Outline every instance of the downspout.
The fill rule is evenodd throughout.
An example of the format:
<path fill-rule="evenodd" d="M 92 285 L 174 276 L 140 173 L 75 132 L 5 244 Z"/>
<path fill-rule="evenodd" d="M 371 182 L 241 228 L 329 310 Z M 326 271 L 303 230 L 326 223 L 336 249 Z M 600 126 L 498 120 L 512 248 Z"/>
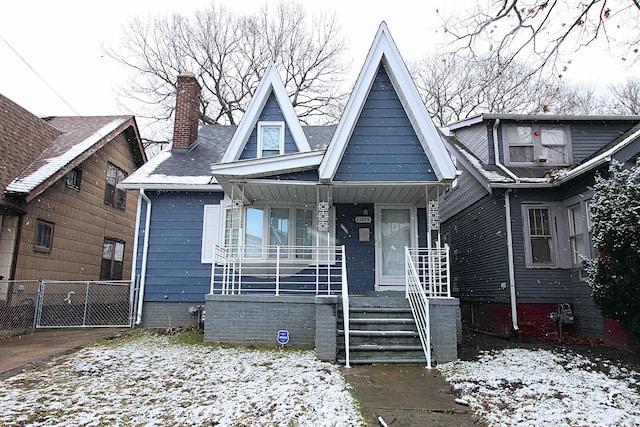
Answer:
<path fill-rule="evenodd" d="M 509 271 L 510 300 L 512 324 L 514 331 L 519 331 L 518 323 L 515 281 L 512 229 L 511 224 L 510 194 L 512 190 L 508 188 L 505 192 L 505 217 L 507 230 L 508 273 Z M 521 179 L 500 162 L 498 143 L 498 134 L 497 130 L 500 123 L 500 119 L 496 119 L 493 125 L 492 133 L 494 150 L 494 160 L 496 165 L 518 184 Z"/>
<path fill-rule="evenodd" d="M 511 189 L 507 189 L 504 194 L 505 200 L 505 209 L 506 223 L 507 241 L 508 263 L 510 294 L 512 324 L 514 331 L 519 331 L 518 322 L 517 307 L 515 281 L 514 262 L 512 239 L 512 235 L 510 203 L 510 197 Z"/>
<path fill-rule="evenodd" d="M 496 119 L 493 125 L 492 134 L 493 138 L 494 154 L 494 159 L 496 166 L 504 172 L 517 183 L 521 182 L 518 176 L 517 176 L 505 166 L 500 162 L 499 150 L 498 145 L 497 129 L 500 123 L 500 119 Z"/>
<path fill-rule="evenodd" d="M 140 287 L 138 299 L 137 317 L 136 318 L 135 325 L 140 325 L 142 318 L 142 311 L 144 299 L 144 294 L 146 278 L 146 273 L 148 253 L 149 234 L 151 214 L 152 203 L 148 196 L 145 194 L 144 189 L 140 189 L 140 196 L 144 199 L 147 204 L 143 248 L 142 262 L 140 276 Z M 138 210 L 138 216 L 141 210 Z"/>

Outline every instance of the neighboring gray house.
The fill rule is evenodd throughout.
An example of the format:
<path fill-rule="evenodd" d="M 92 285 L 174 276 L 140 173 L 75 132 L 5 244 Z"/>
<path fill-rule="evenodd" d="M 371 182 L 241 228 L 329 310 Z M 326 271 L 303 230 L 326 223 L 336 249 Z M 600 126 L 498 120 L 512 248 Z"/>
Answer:
<path fill-rule="evenodd" d="M 450 297 L 447 272 L 447 249 L 439 243 L 437 200 L 457 174 L 442 137 L 429 117 L 385 24 L 381 24 L 338 125 L 334 126 L 301 126 L 274 65 L 268 68 L 239 126 L 198 125 L 199 86 L 192 74 L 179 76 L 173 149 L 160 154 L 125 180 L 120 188 L 140 190 L 135 276 L 142 290 L 137 313 L 138 323 L 146 326 L 193 325 L 203 316 L 206 341 L 274 343 L 278 340 L 296 345 L 315 345 L 319 358 L 337 359 L 368 362 L 379 360 L 414 361 L 433 358 L 439 362 L 456 359 L 456 327 L 459 316 L 458 300 Z"/>
<path fill-rule="evenodd" d="M 582 258 L 598 255 L 591 243 L 588 207 L 595 175 L 607 171 L 610 160 L 634 164 L 640 150 L 640 116 L 569 116 L 485 114 L 452 124 L 448 128 L 447 147 L 454 157 L 461 174 L 441 200 L 442 235 L 453 251 L 451 260 L 454 294 L 461 300 L 462 318 L 467 327 L 506 336 L 515 334 L 537 336 L 563 332 L 601 338 L 613 343 L 620 343 L 619 327 L 610 319 L 604 319 L 592 301 L 589 287 L 585 282 Z"/>

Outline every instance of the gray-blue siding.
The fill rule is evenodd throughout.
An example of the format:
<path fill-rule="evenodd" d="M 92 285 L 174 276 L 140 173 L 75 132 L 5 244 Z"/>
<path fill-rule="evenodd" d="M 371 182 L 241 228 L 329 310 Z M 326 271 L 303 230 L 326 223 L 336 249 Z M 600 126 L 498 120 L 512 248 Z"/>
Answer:
<path fill-rule="evenodd" d="M 272 92 L 263 108 L 263 110 L 259 117 L 258 121 L 276 121 L 285 122 L 285 154 L 293 153 L 297 153 L 298 149 L 293 138 L 288 125 L 285 121 L 285 118 L 275 96 Z M 252 159 L 257 157 L 257 127 L 256 125 L 247 141 L 242 153 L 239 159 Z"/>
<path fill-rule="evenodd" d="M 383 65 L 381 64 L 338 168 L 334 178 L 335 181 L 357 181 L 361 182 L 384 181 L 418 181 L 435 182 L 437 178 L 420 142 Z"/>
<path fill-rule="evenodd" d="M 443 232 L 449 233 L 452 250 L 452 269 L 455 279 L 460 287 L 460 297 L 464 300 L 495 302 L 509 302 L 509 288 L 501 289 L 501 283 L 508 285 L 508 274 L 504 198 L 502 193 L 495 192 L 454 216 L 443 224 Z M 562 201 L 567 193 L 551 190 L 516 190 L 510 196 L 515 279 L 518 303 L 548 303 L 573 302 L 573 288 L 572 281 L 576 271 L 570 268 L 526 268 L 524 223 L 521 204 L 529 202 Z"/>
<path fill-rule="evenodd" d="M 501 283 L 508 283 L 508 273 L 506 228 L 503 196 L 499 194 L 485 197 L 457 214 L 442 224 L 441 232 L 447 236 L 451 249 L 451 267 L 453 284 L 460 288 L 460 299 L 465 300 L 492 302 L 509 302 L 509 290 L 501 288 Z"/>
<path fill-rule="evenodd" d="M 211 264 L 201 264 L 201 255 L 204 205 L 218 204 L 223 197 L 223 193 L 201 192 L 148 192 L 147 194 L 152 201 L 151 219 L 146 276 L 144 301 L 203 302 L 205 294 L 209 293 L 211 272 Z M 147 205 L 143 204 L 140 224 L 136 271 L 140 275 L 142 263 L 142 251 Z"/>
<path fill-rule="evenodd" d="M 637 123 L 632 121 L 594 122 L 584 122 L 555 122 L 561 124 L 565 123 L 569 125 L 571 130 L 571 142 L 573 157 L 573 164 L 578 163 L 591 155 L 598 150 L 624 133 Z M 501 159 L 504 162 L 503 142 L 502 129 L 498 134 L 499 148 Z M 488 145 L 491 146 L 493 140 L 492 133 L 492 124 L 487 121 L 486 126 L 488 137 Z M 489 149 L 489 155 L 490 163 L 494 161 L 493 151 Z M 501 128 L 506 124 L 518 122 L 502 122 Z"/>

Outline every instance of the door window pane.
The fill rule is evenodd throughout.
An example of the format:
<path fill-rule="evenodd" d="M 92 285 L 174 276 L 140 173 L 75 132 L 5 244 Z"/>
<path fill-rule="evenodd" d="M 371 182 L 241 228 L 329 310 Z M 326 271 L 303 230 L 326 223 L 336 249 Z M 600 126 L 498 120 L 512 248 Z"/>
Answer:
<path fill-rule="evenodd" d="M 411 245 L 411 237 L 410 214 L 409 209 L 381 209 L 382 245 L 382 274 L 386 276 L 393 275 L 404 275 L 405 264 L 404 259 L 406 247 Z"/>

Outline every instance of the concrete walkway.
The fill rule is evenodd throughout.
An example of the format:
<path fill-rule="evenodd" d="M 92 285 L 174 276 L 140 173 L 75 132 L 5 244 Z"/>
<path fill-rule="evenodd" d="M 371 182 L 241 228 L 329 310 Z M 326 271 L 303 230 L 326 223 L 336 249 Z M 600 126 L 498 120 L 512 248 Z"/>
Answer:
<path fill-rule="evenodd" d="M 405 365 L 382 365 L 365 365 L 343 368 L 342 372 L 352 387 L 367 422 L 369 426 L 383 426 L 379 419 L 380 416 L 383 422 L 390 427 L 436 426 L 443 427 L 480 426 L 484 424 L 474 422 L 470 408 L 455 403 L 455 397 L 448 384 L 436 369 L 427 370 L 424 365 L 409 364 Z"/>
<path fill-rule="evenodd" d="M 17 336 L 0 340 L 0 379 L 7 378 L 24 370 L 42 363 L 56 356 L 65 354 L 104 338 L 116 336 L 126 329 L 118 328 L 94 328 L 92 329 L 43 329 L 36 332 Z"/>

